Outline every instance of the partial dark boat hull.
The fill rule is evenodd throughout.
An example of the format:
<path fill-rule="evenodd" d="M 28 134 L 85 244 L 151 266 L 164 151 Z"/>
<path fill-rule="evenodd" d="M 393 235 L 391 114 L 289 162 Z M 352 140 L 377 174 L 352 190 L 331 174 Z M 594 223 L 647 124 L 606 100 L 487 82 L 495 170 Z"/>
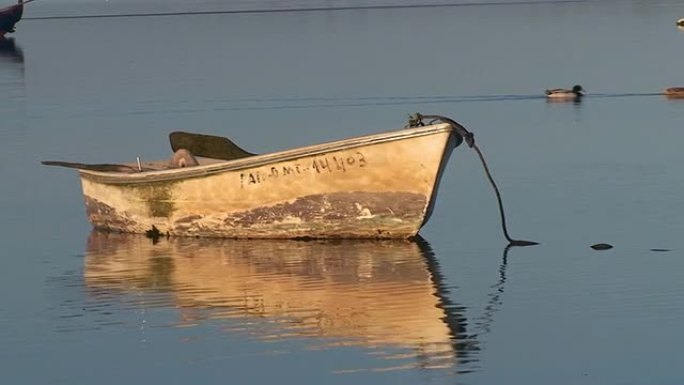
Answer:
<path fill-rule="evenodd" d="M 0 9 L 0 38 L 2 38 L 5 34 L 14 32 L 14 28 L 17 22 L 20 21 L 23 15 L 23 7 L 24 5 L 22 1 L 21 3 Z"/>

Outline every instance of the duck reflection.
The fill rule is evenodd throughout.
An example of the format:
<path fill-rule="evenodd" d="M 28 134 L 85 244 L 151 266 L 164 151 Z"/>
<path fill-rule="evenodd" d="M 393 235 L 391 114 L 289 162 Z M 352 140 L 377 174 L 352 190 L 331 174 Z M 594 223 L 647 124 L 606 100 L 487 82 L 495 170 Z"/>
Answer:
<path fill-rule="evenodd" d="M 93 231 L 88 240 L 84 271 L 85 283 L 91 294 L 106 298 L 115 293 L 134 293 L 141 298 L 150 297 L 145 306 L 159 306 L 179 309 L 178 326 L 191 326 L 209 319 L 233 319 L 238 321 L 237 331 L 265 339 L 278 340 L 312 336 L 317 347 L 362 346 L 375 354 L 409 362 L 390 367 L 450 368 L 472 362 L 479 345 L 475 338 L 466 334 L 464 308 L 454 305 L 446 298 L 437 263 L 429 244 L 421 239 L 413 241 L 327 241 L 186 239 L 182 238 L 162 239 L 155 244 L 141 236 Z M 400 350 L 402 354 L 387 352 L 393 348 Z M 264 320 L 265 325 L 255 326 L 257 320 Z"/>
<path fill-rule="evenodd" d="M 570 104 L 570 103 L 574 106 L 581 106 L 583 99 L 582 97 L 574 97 L 565 99 L 559 98 L 546 98 L 546 103 L 549 104 Z"/>

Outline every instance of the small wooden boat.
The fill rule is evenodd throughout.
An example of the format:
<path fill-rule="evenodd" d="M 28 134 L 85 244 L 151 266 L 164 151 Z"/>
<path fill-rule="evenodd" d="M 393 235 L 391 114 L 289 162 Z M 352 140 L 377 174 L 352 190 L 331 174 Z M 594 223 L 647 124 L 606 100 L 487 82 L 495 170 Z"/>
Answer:
<path fill-rule="evenodd" d="M 24 7 L 25 1 L 19 0 L 17 4 L 2 8 L 0 8 L 0 38 L 2 38 L 5 34 L 14 32 L 14 28 L 16 23 L 22 18 Z"/>
<path fill-rule="evenodd" d="M 684 98 L 684 87 L 670 87 L 672 88 L 668 88 L 663 91 L 663 95 L 664 95 L 669 98 Z"/>
<path fill-rule="evenodd" d="M 546 89 L 545 94 L 548 99 L 559 100 L 575 100 L 580 99 L 583 95 L 583 89 L 581 85 L 576 85 L 571 89 Z"/>
<path fill-rule="evenodd" d="M 429 218 L 435 202 L 437 186 L 451 151 L 469 134 L 463 127 L 449 119 L 443 117 L 441 122 L 372 135 L 358 137 L 262 155 L 254 155 L 244 151 L 219 160 L 221 153 L 207 157 L 181 156 L 188 167 L 178 167 L 176 156 L 170 166 L 168 161 L 119 165 L 105 164 L 95 165 L 61 162 L 43 162 L 43 164 L 79 168 L 87 215 L 95 228 L 121 232 L 144 233 L 157 235 L 244 238 L 412 238 Z M 192 143 L 179 149 L 171 143 L 177 155 L 189 148 L 195 155 L 207 156 L 206 148 Z M 201 135 L 205 139 L 228 139 Z"/>

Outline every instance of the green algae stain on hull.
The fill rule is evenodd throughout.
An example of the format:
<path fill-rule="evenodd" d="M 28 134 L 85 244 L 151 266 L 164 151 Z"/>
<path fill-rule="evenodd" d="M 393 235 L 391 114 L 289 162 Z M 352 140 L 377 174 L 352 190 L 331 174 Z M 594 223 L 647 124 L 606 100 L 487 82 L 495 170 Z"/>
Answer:
<path fill-rule="evenodd" d="M 118 186 L 124 194 L 131 196 L 131 200 L 144 202 L 147 208 L 149 217 L 170 218 L 175 211 L 174 196 L 173 192 L 179 181 L 156 181 L 158 182 L 139 184 L 122 184 Z"/>

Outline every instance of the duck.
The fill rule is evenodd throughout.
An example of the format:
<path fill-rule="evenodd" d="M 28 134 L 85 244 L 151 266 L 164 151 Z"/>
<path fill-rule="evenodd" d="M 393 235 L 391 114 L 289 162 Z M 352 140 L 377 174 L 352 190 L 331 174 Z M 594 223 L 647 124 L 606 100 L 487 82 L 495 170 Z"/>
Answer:
<path fill-rule="evenodd" d="M 675 98 L 684 98 L 684 87 L 669 87 L 671 88 L 666 88 L 663 92 L 663 93 L 666 97 Z"/>
<path fill-rule="evenodd" d="M 547 98 L 558 99 L 577 99 L 583 96 L 584 90 L 581 85 L 576 85 L 571 89 L 547 89 L 545 92 Z"/>

